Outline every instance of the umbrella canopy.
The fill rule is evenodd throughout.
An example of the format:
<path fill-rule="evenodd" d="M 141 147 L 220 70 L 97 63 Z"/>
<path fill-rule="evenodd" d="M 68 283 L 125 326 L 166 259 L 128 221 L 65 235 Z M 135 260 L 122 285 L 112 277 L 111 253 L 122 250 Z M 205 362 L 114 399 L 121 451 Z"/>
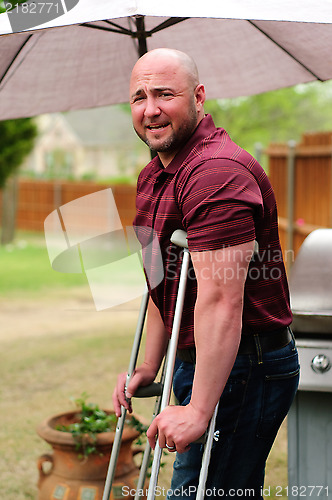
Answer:
<path fill-rule="evenodd" d="M 164 5 L 147 0 L 133 2 L 129 0 L 94 0 L 92 8 L 90 0 L 65 0 L 67 11 L 51 19 L 31 17 L 32 13 L 17 9 L 14 13 L 0 15 L 0 95 L 0 119 L 17 118 L 45 113 L 108 105 L 127 101 L 130 72 L 139 54 L 158 47 L 168 47 L 182 50 L 193 56 L 197 63 L 202 83 L 206 86 L 207 98 L 246 96 L 296 84 L 317 80 L 323 81 L 332 78 L 332 4 L 330 0 L 295 0 L 291 2 L 280 0 L 233 0 L 229 2 L 209 0 L 204 1 L 204 18 L 201 2 L 171 0 Z"/>

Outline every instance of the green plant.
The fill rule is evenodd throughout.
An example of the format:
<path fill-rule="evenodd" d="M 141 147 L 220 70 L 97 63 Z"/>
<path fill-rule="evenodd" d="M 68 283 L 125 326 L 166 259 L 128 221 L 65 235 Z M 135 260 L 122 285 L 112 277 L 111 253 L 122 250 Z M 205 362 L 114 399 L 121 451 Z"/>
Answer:
<path fill-rule="evenodd" d="M 108 413 L 103 410 L 96 404 L 87 402 L 88 394 L 82 393 L 81 397 L 73 400 L 77 408 L 76 421 L 67 425 L 60 425 L 56 427 L 57 430 L 71 433 L 76 444 L 76 448 L 80 453 L 82 458 L 86 457 L 92 454 L 98 453 L 97 446 L 97 438 L 99 433 L 115 431 L 117 421 L 117 417 L 112 413 Z M 141 434 L 146 433 L 147 427 L 134 417 L 131 416 L 126 419 L 126 424 L 133 427 Z"/>

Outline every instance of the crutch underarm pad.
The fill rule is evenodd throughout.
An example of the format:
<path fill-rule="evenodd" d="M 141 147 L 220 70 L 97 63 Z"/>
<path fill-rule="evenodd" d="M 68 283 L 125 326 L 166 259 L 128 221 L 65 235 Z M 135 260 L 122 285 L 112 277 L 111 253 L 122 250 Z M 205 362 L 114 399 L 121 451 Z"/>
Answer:
<path fill-rule="evenodd" d="M 173 243 L 180 247 L 184 248 L 188 248 L 187 237 L 187 233 L 184 231 L 179 229 L 174 231 L 170 239 L 172 243 Z"/>

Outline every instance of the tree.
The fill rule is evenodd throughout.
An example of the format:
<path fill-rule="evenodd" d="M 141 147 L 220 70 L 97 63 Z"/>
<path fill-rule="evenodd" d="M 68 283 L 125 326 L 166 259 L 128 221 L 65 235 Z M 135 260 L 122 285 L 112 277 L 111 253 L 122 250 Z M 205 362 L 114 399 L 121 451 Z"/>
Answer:
<path fill-rule="evenodd" d="M 6 244 L 12 241 L 14 236 L 16 207 L 16 198 L 17 186 L 13 175 L 22 163 L 24 159 L 32 150 L 37 132 L 37 127 L 31 118 L 22 118 L 24 119 L 0 121 L 0 189 L 2 189 L 2 225 L 1 244 Z"/>
<path fill-rule="evenodd" d="M 254 155 L 255 143 L 261 143 L 263 147 L 267 147 L 270 142 L 286 142 L 290 140 L 299 140 L 303 132 L 332 130 L 332 87 L 330 82 L 301 85 L 295 87 L 282 89 L 248 97 L 244 97 L 233 99 L 223 99 L 207 102 L 205 108 L 207 112 L 211 113 L 217 126 L 224 127 L 234 141 Z"/>

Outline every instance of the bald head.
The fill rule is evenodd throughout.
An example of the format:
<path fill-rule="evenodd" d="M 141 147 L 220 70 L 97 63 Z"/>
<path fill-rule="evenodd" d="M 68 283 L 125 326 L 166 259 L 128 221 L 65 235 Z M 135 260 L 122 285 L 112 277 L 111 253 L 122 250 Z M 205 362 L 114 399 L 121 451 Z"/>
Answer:
<path fill-rule="evenodd" d="M 199 76 L 197 67 L 194 60 L 187 54 L 178 50 L 166 48 L 160 48 L 149 51 L 138 60 L 133 69 L 132 74 L 132 78 L 135 78 L 136 74 L 148 65 L 152 67 L 161 62 L 162 61 L 169 66 L 174 68 L 175 71 L 180 71 L 186 79 L 191 89 L 194 90 L 199 83 Z"/>
<path fill-rule="evenodd" d="M 195 89 L 199 83 L 199 77 L 197 67 L 195 61 L 187 54 L 179 50 L 164 48 L 155 49 L 148 52 L 139 58 L 132 71 L 131 80 L 136 77 L 137 74 L 144 70 L 144 68 L 157 68 L 161 62 L 166 67 L 172 68 L 173 71 L 182 74 L 183 78 L 186 78 L 188 85 L 192 91 Z"/>
<path fill-rule="evenodd" d="M 163 164 L 166 165 L 192 134 L 200 121 L 204 116 L 205 89 L 203 85 L 199 83 L 198 71 L 194 62 L 186 53 L 172 49 L 162 48 L 148 52 L 139 59 L 133 69 L 130 82 L 130 101 L 134 128 L 141 139 L 148 144 L 151 149 L 157 151 Z"/>

